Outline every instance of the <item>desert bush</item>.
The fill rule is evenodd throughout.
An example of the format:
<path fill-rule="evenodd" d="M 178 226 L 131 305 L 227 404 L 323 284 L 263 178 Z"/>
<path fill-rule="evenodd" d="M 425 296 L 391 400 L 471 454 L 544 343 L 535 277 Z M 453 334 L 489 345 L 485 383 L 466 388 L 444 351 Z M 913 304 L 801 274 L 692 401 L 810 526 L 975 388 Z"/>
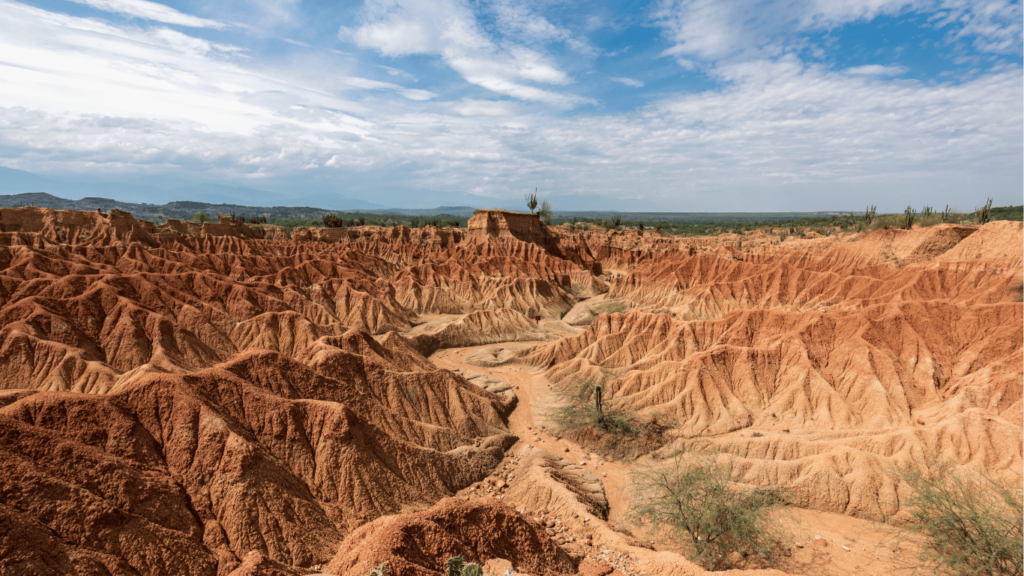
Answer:
<path fill-rule="evenodd" d="M 537 213 L 541 220 L 545 225 L 551 225 L 552 223 L 553 210 L 551 204 L 548 200 L 543 200 L 540 204 L 540 208 Z"/>
<path fill-rule="evenodd" d="M 377 567 L 373 569 L 369 572 L 368 576 L 387 576 L 387 566 L 386 562 L 381 564 Z"/>
<path fill-rule="evenodd" d="M 913 520 L 908 527 L 923 538 L 922 559 L 935 567 L 937 572 L 961 576 L 1002 575 L 1021 575 L 1024 571 L 1022 564 L 1024 502 L 1019 482 L 1012 486 L 995 480 L 984 474 L 969 472 L 947 463 L 941 463 L 931 471 L 923 472 L 910 467 L 895 471 L 893 476 L 910 486 L 910 495 L 907 500 Z"/>
<path fill-rule="evenodd" d="M 639 526 L 651 528 L 655 532 L 672 534 L 690 553 L 692 559 L 709 570 L 773 565 L 782 551 L 782 531 L 771 512 L 782 505 L 785 494 L 780 489 L 768 488 L 741 489 L 730 484 L 730 471 L 718 463 L 715 451 L 679 452 L 661 465 L 652 464 L 637 468 L 632 479 L 634 492 L 643 497 L 633 501 L 629 514 L 630 519 Z"/>
<path fill-rule="evenodd" d="M 199 212 L 193 213 L 193 219 L 195 222 L 202 223 L 209 221 L 208 217 L 205 213 Z"/>
<path fill-rule="evenodd" d="M 629 460 L 650 452 L 664 445 L 666 428 L 655 420 L 642 422 L 633 411 L 622 406 L 615 398 L 611 379 L 606 375 L 598 379 L 574 379 L 559 386 L 556 391 L 559 398 L 558 406 L 549 411 L 548 415 L 557 432 L 587 449 L 612 459 Z"/>
<path fill-rule="evenodd" d="M 1019 302 L 1024 301 L 1024 281 L 1017 280 L 1019 281 L 1012 283 L 1008 286 L 1008 290 L 1013 297 L 1014 301 Z"/>
<path fill-rule="evenodd" d="M 325 214 L 322 219 L 324 226 L 328 228 L 340 228 L 345 226 L 345 222 L 343 218 L 336 214 Z"/>
<path fill-rule="evenodd" d="M 920 227 L 926 227 L 945 222 L 942 218 L 942 214 L 938 212 L 933 211 L 928 214 L 919 214 L 915 220 L 915 223 Z"/>

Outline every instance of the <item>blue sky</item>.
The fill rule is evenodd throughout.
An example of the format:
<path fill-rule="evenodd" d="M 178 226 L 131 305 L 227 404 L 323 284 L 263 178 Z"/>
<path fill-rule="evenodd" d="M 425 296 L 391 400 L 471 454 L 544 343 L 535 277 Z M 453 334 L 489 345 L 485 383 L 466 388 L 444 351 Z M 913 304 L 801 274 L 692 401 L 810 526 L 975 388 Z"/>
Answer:
<path fill-rule="evenodd" d="M 1024 87 L 1021 3 L 1002 0 L 670 0 L 609 2 L 506 0 L 371 0 L 344 2 L 281 0 L 158 3 L 145 0 L 0 1 L 0 166 L 66 179 L 175 184 L 175 199 L 187 199 L 188 182 L 225 184 L 249 189 L 237 200 L 253 204 L 326 203 L 329 198 L 353 198 L 384 206 L 511 205 L 535 187 L 558 208 L 691 211 L 856 210 L 871 202 L 888 211 L 927 204 L 971 209 L 992 195 L 997 205 L 1021 204 L 1024 184 Z"/>

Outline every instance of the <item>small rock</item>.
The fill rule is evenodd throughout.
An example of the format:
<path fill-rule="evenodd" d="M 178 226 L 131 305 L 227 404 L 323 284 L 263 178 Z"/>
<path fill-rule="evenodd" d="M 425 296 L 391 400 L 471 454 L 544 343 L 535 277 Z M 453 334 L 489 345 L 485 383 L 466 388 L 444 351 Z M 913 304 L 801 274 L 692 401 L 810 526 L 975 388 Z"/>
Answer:
<path fill-rule="evenodd" d="M 568 447 L 566 447 L 562 450 L 565 452 L 569 452 L 570 451 Z"/>
<path fill-rule="evenodd" d="M 816 545 L 823 548 L 828 546 L 828 542 L 826 540 L 822 539 L 816 539 L 815 542 Z"/>
<path fill-rule="evenodd" d="M 804 547 L 804 543 L 799 541 L 794 543 L 795 547 L 803 549 L 802 548 Z"/>

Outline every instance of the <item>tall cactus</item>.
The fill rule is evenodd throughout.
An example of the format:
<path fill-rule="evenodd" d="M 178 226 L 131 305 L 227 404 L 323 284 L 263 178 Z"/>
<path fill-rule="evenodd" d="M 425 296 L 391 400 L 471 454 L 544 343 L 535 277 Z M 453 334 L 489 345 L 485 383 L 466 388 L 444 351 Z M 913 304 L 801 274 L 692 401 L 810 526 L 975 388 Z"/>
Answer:
<path fill-rule="evenodd" d="M 872 205 L 866 209 L 864 217 L 867 225 L 871 224 L 875 216 L 876 212 L 876 206 Z"/>
<path fill-rule="evenodd" d="M 978 213 L 978 217 L 979 223 L 983 225 L 989 222 L 992 203 L 992 198 L 988 198 L 986 204 L 982 208 L 978 209 L 976 207 L 976 212 Z"/>

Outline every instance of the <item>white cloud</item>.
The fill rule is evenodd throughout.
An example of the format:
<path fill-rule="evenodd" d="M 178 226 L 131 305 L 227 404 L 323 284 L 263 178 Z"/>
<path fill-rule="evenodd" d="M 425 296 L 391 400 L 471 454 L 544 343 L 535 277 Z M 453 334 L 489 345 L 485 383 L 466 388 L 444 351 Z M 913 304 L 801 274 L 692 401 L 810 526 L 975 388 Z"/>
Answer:
<path fill-rule="evenodd" d="M 586 194 L 641 198 L 680 210 L 810 210 L 892 202 L 970 207 L 982 200 L 965 200 L 964 192 L 981 190 L 997 198 L 1020 199 L 1022 146 L 1022 74 L 1019 65 L 1009 63 L 955 83 L 927 83 L 901 78 L 885 67 L 836 71 L 805 64 L 792 55 L 738 58 L 707 65 L 724 87 L 701 92 L 673 94 L 636 111 L 562 114 L 560 108 L 579 103 L 579 96 L 557 91 L 569 75 L 545 69 L 544 47 L 533 44 L 505 45 L 483 34 L 474 20 L 449 25 L 423 44 L 468 81 L 508 97 L 454 96 L 407 88 L 380 71 L 387 82 L 362 77 L 357 70 L 303 60 L 304 69 L 261 67 L 255 56 L 239 58 L 239 48 L 160 28 L 144 29 L 67 16 L 0 0 L 0 135 L 0 164 L 38 172 L 86 173 L 93 171 L 178 172 L 222 180 L 289 178 L 297 174 L 349 182 L 364 178 L 375 187 L 423 191 L 471 191 L 491 198 L 504 198 L 543 181 L 551 191 L 557 209 L 559 195 Z M 396 1 L 383 6 L 379 22 L 412 9 Z M 479 41 L 485 49 L 475 52 L 464 47 Z"/>
<path fill-rule="evenodd" d="M 627 86 L 635 88 L 642 88 L 645 84 L 641 81 L 630 78 L 615 77 L 611 77 L 610 80 L 614 82 L 620 83 Z"/>
<path fill-rule="evenodd" d="M 932 14 L 942 10 L 943 17 L 936 19 L 935 26 L 947 29 L 952 38 L 975 37 L 975 47 L 981 51 L 1019 53 L 1022 40 L 1022 15 L 1020 3 L 1009 0 L 738 0 L 731 2 L 719 2 L 715 0 L 662 0 L 653 13 L 655 21 L 663 28 L 663 34 L 673 45 L 662 53 L 667 56 L 686 56 L 707 60 L 712 60 L 743 55 L 751 57 L 779 56 L 797 33 L 832 29 L 854 22 L 866 22 L 883 15 L 892 16 L 908 13 Z"/>
<path fill-rule="evenodd" d="M 368 124 L 355 115 L 366 111 L 361 105 L 337 96 L 332 92 L 386 91 L 413 100 L 427 100 L 437 95 L 427 91 L 351 76 L 330 77 L 337 86 L 310 87 L 306 81 L 280 73 L 273 76 L 236 65 L 230 57 L 242 49 L 212 42 L 165 28 L 139 29 L 57 14 L 20 4 L 0 0 L 0 78 L 0 106 L 38 109 L 57 114 L 94 115 L 155 120 L 213 131 L 252 135 L 265 125 L 282 124 L 364 135 Z"/>
<path fill-rule="evenodd" d="M 197 17 L 186 14 L 162 4 L 145 0 L 71 0 L 78 3 L 86 5 L 100 10 L 168 24 L 201 28 L 223 28 L 224 24 L 216 21 Z"/>
<path fill-rule="evenodd" d="M 848 74 L 872 76 L 897 76 L 905 74 L 909 69 L 903 66 L 864 65 L 862 66 L 848 68 L 844 71 Z"/>
<path fill-rule="evenodd" d="M 516 43 L 497 43 L 488 36 L 479 24 L 469 4 L 462 0 L 368 0 L 364 6 L 359 27 L 339 29 L 340 38 L 394 57 L 416 54 L 437 54 L 468 82 L 507 96 L 565 107 L 571 107 L 590 100 L 536 87 L 523 82 L 564 85 L 570 82 L 568 76 L 546 57 L 535 49 Z M 546 21 L 515 11 L 515 3 L 498 2 L 498 13 L 504 14 L 503 27 L 512 30 L 527 30 L 534 39 L 564 39 L 561 31 Z"/>

